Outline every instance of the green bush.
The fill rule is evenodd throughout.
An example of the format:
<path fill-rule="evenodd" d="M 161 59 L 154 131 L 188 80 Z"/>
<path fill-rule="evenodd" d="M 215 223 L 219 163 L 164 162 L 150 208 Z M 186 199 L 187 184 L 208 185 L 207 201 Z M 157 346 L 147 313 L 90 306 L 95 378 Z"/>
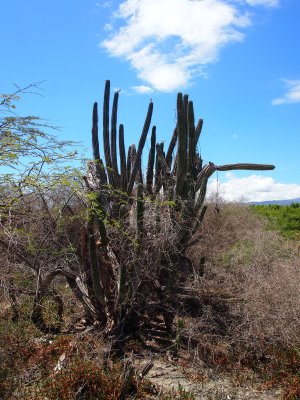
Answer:
<path fill-rule="evenodd" d="M 267 205 L 252 206 L 255 211 L 259 214 L 268 218 L 270 222 L 272 229 L 277 229 L 283 234 L 287 237 L 293 239 L 298 239 L 300 236 L 300 203 L 293 203 L 289 206 Z"/>

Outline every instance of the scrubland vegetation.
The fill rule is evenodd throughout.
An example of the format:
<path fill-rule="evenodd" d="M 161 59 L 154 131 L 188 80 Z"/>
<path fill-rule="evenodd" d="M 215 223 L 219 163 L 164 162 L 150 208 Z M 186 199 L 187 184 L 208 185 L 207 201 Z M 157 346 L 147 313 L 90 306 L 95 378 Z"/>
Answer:
<path fill-rule="evenodd" d="M 203 224 L 197 235 L 197 240 L 190 250 L 191 259 L 196 260 L 205 255 L 205 262 L 200 270 L 191 272 L 188 280 L 184 282 L 184 294 L 179 297 L 173 330 L 165 333 L 165 343 L 158 340 L 152 349 L 158 352 L 160 358 L 165 358 L 167 351 L 179 356 L 184 353 L 197 374 L 197 366 L 204 362 L 206 366 L 220 372 L 230 371 L 241 381 L 235 384 L 242 385 L 247 379 L 253 382 L 253 373 L 261 388 L 282 387 L 284 399 L 297 399 L 300 393 L 299 370 L 300 365 L 299 344 L 300 317 L 299 276 L 299 257 L 297 253 L 297 242 L 288 240 L 279 233 L 268 229 L 268 222 L 260 217 L 249 207 L 236 204 L 219 204 L 217 212 L 214 204 L 210 204 Z M 60 335 L 43 335 L 30 321 L 32 302 L 29 290 L 34 290 L 34 280 L 21 265 L 12 271 L 2 271 L 1 321 L 0 325 L 1 363 L 0 389 L 2 398 L 37 398 L 62 399 L 83 398 L 116 399 L 120 395 L 124 382 L 124 358 L 109 352 L 109 342 L 100 331 L 92 327 L 86 327 L 82 321 L 83 309 L 63 282 L 56 282 L 55 289 L 60 295 L 67 309 Z M 151 351 L 147 343 L 150 328 L 142 327 L 136 335 L 128 337 L 124 350 L 128 357 L 141 357 Z M 153 396 L 153 389 L 146 381 L 137 388 L 137 375 L 132 376 L 131 389 L 139 399 Z M 54 306 L 50 299 L 44 302 L 43 311 L 46 320 L 55 322 Z M 17 321 L 8 282 L 13 277 L 13 289 L 17 297 L 18 316 Z"/>
<path fill-rule="evenodd" d="M 300 222 L 300 203 L 293 203 L 289 206 L 272 205 L 262 206 L 254 206 L 255 209 L 260 215 L 265 216 L 269 219 L 270 223 L 270 228 L 276 229 L 280 230 L 282 234 L 289 238 L 295 239 L 299 240 Z"/>
<path fill-rule="evenodd" d="M 164 152 L 163 144 L 156 144 L 156 127 L 152 129 L 147 171 L 141 171 L 142 154 L 154 106 L 150 103 L 138 147 L 130 146 L 126 157 L 124 141 L 124 126 L 120 125 L 118 133 L 119 152 L 116 151 L 118 92 L 114 97 L 111 119 L 109 124 L 109 84 L 107 80 L 104 94 L 103 135 L 105 162 L 100 158 L 97 103 L 94 105 L 92 127 L 93 159 L 79 172 L 64 163 L 75 154 L 69 151 L 70 143 L 61 144 L 53 137 L 43 134 L 41 124 L 34 119 L 19 119 L 10 113 L 17 94 L 3 97 L 2 112 L 9 113 L 1 119 L 1 165 L 6 168 L 2 176 L 1 192 L 0 275 L 1 283 L 0 306 L 0 398 L 7 399 L 180 399 L 273 398 L 296 399 L 300 397 L 300 335 L 299 258 L 297 237 L 294 231 L 292 240 L 281 233 L 285 218 L 292 218 L 290 210 L 273 221 L 271 230 L 269 220 L 260 214 L 260 208 L 205 200 L 207 181 L 215 170 L 248 169 L 272 169 L 274 166 L 250 164 L 204 165 L 196 147 L 204 121 L 194 122 L 193 103 L 179 93 L 177 100 L 177 124 L 168 149 Z M 164 369 L 165 361 L 186 374 L 171 391 L 150 374 L 160 363 Z M 229 377 L 231 382 L 227 392 L 211 388 L 208 393 L 205 386 L 216 375 Z M 254 388 L 260 397 L 253 397 L 242 391 L 245 384 Z M 188 380 L 194 382 L 192 390 L 186 384 Z"/>

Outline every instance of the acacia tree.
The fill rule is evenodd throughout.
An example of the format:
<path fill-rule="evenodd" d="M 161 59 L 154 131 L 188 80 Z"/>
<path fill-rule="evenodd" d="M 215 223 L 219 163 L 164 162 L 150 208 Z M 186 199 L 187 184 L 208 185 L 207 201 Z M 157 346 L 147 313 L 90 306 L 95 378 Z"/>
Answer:
<path fill-rule="evenodd" d="M 14 286 L 13 278 L 17 268 L 21 267 L 31 271 L 35 287 L 32 293 L 36 298 L 34 307 L 33 318 L 35 309 L 39 310 L 41 306 L 39 300 L 41 291 L 45 292 L 45 285 L 49 290 L 49 284 L 52 279 L 52 271 L 60 265 L 65 267 L 72 258 L 68 250 L 69 242 L 66 235 L 62 239 L 62 232 L 58 229 L 62 215 L 78 191 L 78 180 L 75 168 L 69 166 L 76 154 L 73 143 L 59 140 L 50 131 L 56 129 L 37 116 L 18 116 L 16 104 L 22 95 L 30 93 L 38 93 L 39 88 L 38 84 L 32 84 L 24 88 L 16 86 L 16 90 L 11 94 L 1 94 L 0 99 L 0 226 L 0 244 L 2 256 L 1 275 L 1 281 L 5 280 L 16 317 L 17 313 L 17 302 L 19 289 Z M 61 311 L 61 302 L 58 296 L 54 297 Z"/>

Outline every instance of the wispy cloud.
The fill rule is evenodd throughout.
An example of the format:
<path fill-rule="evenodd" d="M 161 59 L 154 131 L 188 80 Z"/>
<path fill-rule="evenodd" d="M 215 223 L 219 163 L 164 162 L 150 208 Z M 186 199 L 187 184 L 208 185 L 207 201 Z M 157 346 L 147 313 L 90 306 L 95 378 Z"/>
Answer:
<path fill-rule="evenodd" d="M 132 89 L 136 92 L 142 94 L 148 94 L 153 92 L 153 89 L 151 87 L 143 85 L 138 85 L 140 86 L 133 86 Z"/>
<path fill-rule="evenodd" d="M 112 7 L 112 1 L 103 1 L 101 2 L 96 2 L 96 5 L 97 7 L 108 8 Z"/>
<path fill-rule="evenodd" d="M 250 24 L 249 14 L 241 11 L 238 7 L 239 2 L 235 3 L 224 0 L 126 0 L 121 3 L 115 15 L 115 25 L 119 27 L 105 40 L 101 44 L 110 55 L 126 59 L 136 71 L 138 76 L 145 84 L 153 89 L 166 92 L 176 90 L 185 86 L 189 83 L 194 75 L 203 73 L 203 68 L 208 64 L 217 60 L 222 47 L 231 42 L 242 41 L 244 36 L 243 29 Z M 249 5 L 252 0 L 248 0 Z"/>
<path fill-rule="evenodd" d="M 293 103 L 299 103 L 300 101 L 300 80 L 284 80 L 285 85 L 287 90 L 285 94 L 281 97 L 276 98 L 272 101 L 272 105 L 279 105 Z"/>
<path fill-rule="evenodd" d="M 286 184 L 277 182 L 271 177 L 259 175 L 252 175 L 242 178 L 237 177 L 234 173 L 228 173 L 225 175 L 226 179 L 224 182 L 220 182 L 216 179 L 214 179 L 210 182 L 208 190 L 210 194 L 218 192 L 226 201 L 263 201 L 276 200 L 291 199 L 300 197 L 300 184 Z"/>
<path fill-rule="evenodd" d="M 271 7 L 275 7 L 279 5 L 280 1 L 281 0 L 246 0 L 246 3 L 251 6 L 258 6 Z"/>

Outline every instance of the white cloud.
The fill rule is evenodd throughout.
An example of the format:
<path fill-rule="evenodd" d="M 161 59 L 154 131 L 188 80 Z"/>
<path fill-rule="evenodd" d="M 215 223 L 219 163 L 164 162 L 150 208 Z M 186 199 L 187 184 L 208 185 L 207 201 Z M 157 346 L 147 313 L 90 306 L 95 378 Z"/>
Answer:
<path fill-rule="evenodd" d="M 294 103 L 299 103 L 300 101 L 300 80 L 284 80 L 287 91 L 282 97 L 276 98 L 272 101 L 272 105 L 278 105 Z"/>
<path fill-rule="evenodd" d="M 115 23 L 122 24 L 108 38 L 101 43 L 110 55 L 127 59 L 137 72 L 139 78 L 153 89 L 166 92 L 176 90 L 187 85 L 195 74 L 199 74 L 205 65 L 217 60 L 221 48 L 228 43 L 243 40 L 242 28 L 247 27 L 250 23 L 249 15 L 239 11 L 238 7 L 226 0 L 126 0 L 121 3 L 115 17 Z"/>
<path fill-rule="evenodd" d="M 277 182 L 271 177 L 259 175 L 252 175 L 243 178 L 239 178 L 233 173 L 226 173 L 226 182 L 221 182 L 216 179 L 212 179 L 208 187 L 208 193 L 211 194 L 218 192 L 221 197 L 228 201 L 261 201 L 278 200 L 291 199 L 300 197 L 300 184 L 286 184 Z"/>
<path fill-rule="evenodd" d="M 275 7 L 279 5 L 279 0 L 246 0 L 246 3 L 251 6 L 258 6 L 271 7 Z"/>
<path fill-rule="evenodd" d="M 153 89 L 151 87 L 143 85 L 138 85 L 140 86 L 133 86 L 132 89 L 138 93 L 143 94 L 149 94 L 153 92 Z"/>

